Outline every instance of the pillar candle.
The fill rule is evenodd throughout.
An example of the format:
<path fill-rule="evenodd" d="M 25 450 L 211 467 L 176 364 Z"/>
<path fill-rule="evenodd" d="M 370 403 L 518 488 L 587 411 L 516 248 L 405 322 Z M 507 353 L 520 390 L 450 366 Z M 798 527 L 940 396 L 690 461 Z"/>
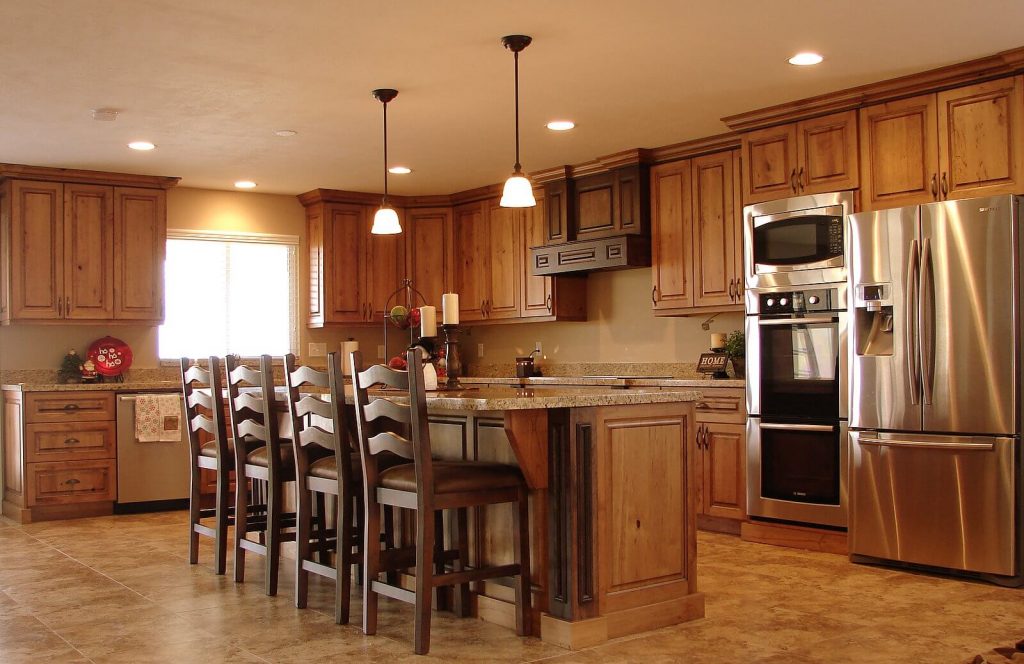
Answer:
<path fill-rule="evenodd" d="M 436 310 L 435 306 L 424 306 L 420 307 L 421 323 L 421 337 L 437 337 Z"/>
<path fill-rule="evenodd" d="M 457 293 L 447 293 L 442 295 L 442 321 L 444 325 L 459 325 L 459 298 Z"/>
<path fill-rule="evenodd" d="M 723 333 L 711 333 L 711 342 L 710 347 L 713 349 L 719 349 L 725 347 L 726 335 Z"/>
<path fill-rule="evenodd" d="M 342 372 L 344 376 L 352 376 L 351 363 L 351 353 L 359 350 L 359 342 L 354 340 L 349 340 L 341 343 L 342 359 L 341 357 Z"/>

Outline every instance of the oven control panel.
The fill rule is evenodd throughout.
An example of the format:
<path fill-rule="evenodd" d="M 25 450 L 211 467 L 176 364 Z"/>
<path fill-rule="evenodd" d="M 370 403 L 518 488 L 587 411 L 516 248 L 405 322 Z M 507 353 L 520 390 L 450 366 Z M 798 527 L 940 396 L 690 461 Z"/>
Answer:
<path fill-rule="evenodd" d="M 838 298 L 836 289 L 810 289 L 796 291 L 763 293 L 759 295 L 759 311 L 760 315 L 783 314 L 795 314 L 807 312 L 832 311 L 838 308 Z"/>

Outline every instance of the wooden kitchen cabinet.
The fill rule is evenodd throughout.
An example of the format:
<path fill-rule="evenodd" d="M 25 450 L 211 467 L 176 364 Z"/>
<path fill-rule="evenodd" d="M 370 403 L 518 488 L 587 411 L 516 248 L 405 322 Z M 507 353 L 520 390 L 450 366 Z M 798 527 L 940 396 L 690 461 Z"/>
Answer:
<path fill-rule="evenodd" d="M 440 313 L 442 306 L 442 294 L 453 291 L 454 255 L 452 210 L 448 207 L 409 209 L 406 215 L 408 239 L 407 252 L 408 268 L 407 272 L 415 287 L 423 296 L 427 305 L 434 306 Z"/>
<path fill-rule="evenodd" d="M 646 233 L 649 224 L 648 215 L 649 206 L 646 199 L 649 191 L 648 166 L 639 164 L 619 168 L 575 179 L 573 189 L 576 216 L 575 239 L 580 240 Z"/>
<path fill-rule="evenodd" d="M 651 169 L 652 241 L 652 305 L 656 315 L 684 315 L 715 311 L 742 310 L 742 256 L 741 210 L 737 185 L 738 172 L 737 153 L 733 150 L 658 165 Z"/>
<path fill-rule="evenodd" d="M 704 398 L 695 405 L 696 430 L 694 438 L 698 527 L 711 530 L 738 533 L 741 521 L 746 520 L 746 479 L 745 394 L 743 388 L 711 388 L 701 388 Z"/>
<path fill-rule="evenodd" d="M 522 240 L 521 255 L 523 259 L 520 318 L 550 320 L 586 320 L 586 288 L 587 280 L 585 275 L 539 276 L 531 274 L 530 257 L 530 248 L 545 244 L 548 225 L 546 217 L 548 209 L 546 193 L 535 192 L 538 206 L 518 210 L 522 223 Z"/>
<path fill-rule="evenodd" d="M 385 314 L 389 313 L 390 307 L 407 302 L 404 292 L 398 295 L 388 304 L 389 297 L 400 287 L 406 276 L 406 233 L 390 235 L 374 235 L 370 232 L 376 208 L 366 209 L 366 221 L 363 237 L 366 254 L 364 260 L 365 270 L 363 275 L 364 281 L 363 291 L 367 296 L 366 308 L 372 322 L 382 324 Z M 401 220 L 404 215 L 402 210 L 397 210 Z"/>
<path fill-rule="evenodd" d="M 860 110 L 862 186 L 862 208 L 869 210 L 920 204 L 941 200 L 1020 192 L 1024 186 L 1024 89 L 1021 75 L 867 107 Z"/>
<path fill-rule="evenodd" d="M 166 187 L 174 185 L 176 179 L 6 165 L 0 167 L 0 177 L 4 178 L 0 229 L 3 251 L 0 306 L 2 322 L 162 322 L 164 305 L 163 275 L 166 235 Z M 138 187 L 110 185 L 109 181 L 144 184 Z M 20 175 L 39 177 L 31 180 Z"/>
<path fill-rule="evenodd" d="M 520 312 L 521 290 L 521 276 L 525 268 L 525 262 L 521 250 L 521 236 L 522 214 L 521 209 L 506 208 L 500 207 L 498 199 L 491 199 L 487 205 L 488 288 L 484 315 L 485 319 L 502 319 L 517 318 Z"/>
<path fill-rule="evenodd" d="M 490 249 L 486 216 L 489 203 L 479 201 L 455 206 L 453 213 L 454 223 L 455 268 L 453 284 L 455 292 L 459 294 L 460 322 L 470 322 L 484 320 L 490 280 L 489 267 L 489 255 Z"/>
<path fill-rule="evenodd" d="M 742 136 L 743 164 L 743 203 L 747 204 L 792 196 L 858 188 L 859 184 L 857 118 L 855 110 L 748 132 Z"/>

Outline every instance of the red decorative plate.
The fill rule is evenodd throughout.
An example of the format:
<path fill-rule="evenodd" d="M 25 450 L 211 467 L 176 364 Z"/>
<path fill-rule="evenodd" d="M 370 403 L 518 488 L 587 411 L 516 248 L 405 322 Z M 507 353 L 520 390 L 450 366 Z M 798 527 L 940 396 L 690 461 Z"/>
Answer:
<path fill-rule="evenodd" d="M 89 347 L 87 356 L 96 366 L 97 373 L 101 375 L 111 377 L 120 375 L 132 365 L 133 354 L 128 344 L 121 340 L 113 337 L 108 336 L 96 340 Z"/>

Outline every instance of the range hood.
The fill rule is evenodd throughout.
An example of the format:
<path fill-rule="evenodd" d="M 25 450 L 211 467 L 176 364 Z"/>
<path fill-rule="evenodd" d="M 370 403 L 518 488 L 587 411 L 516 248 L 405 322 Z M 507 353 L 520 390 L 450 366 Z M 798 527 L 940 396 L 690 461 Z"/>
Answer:
<path fill-rule="evenodd" d="M 542 276 L 585 273 L 596 271 L 650 267 L 651 258 L 649 171 L 647 151 L 638 149 L 616 154 L 576 167 L 562 167 L 534 175 L 535 181 L 544 182 L 545 245 L 530 247 L 530 270 L 533 275 Z"/>

